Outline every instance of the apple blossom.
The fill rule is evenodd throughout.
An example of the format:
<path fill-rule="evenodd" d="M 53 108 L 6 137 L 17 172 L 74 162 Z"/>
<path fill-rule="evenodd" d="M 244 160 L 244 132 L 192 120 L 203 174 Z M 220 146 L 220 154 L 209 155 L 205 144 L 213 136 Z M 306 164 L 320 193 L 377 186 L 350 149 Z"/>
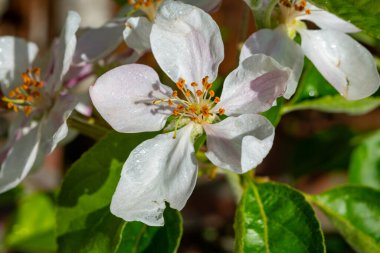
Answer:
<path fill-rule="evenodd" d="M 364 98 L 369 96 L 377 90 L 380 84 L 380 80 L 374 60 L 369 51 L 345 33 L 351 33 L 360 31 L 358 28 L 328 12 L 318 8 L 308 3 L 304 0 L 293 1 L 287 0 L 279 0 L 279 6 L 280 26 L 273 30 L 269 29 L 263 29 L 256 32 L 250 36 L 243 46 L 241 56 L 241 61 L 252 54 L 261 53 L 267 54 L 275 59 L 284 66 L 287 66 L 293 70 L 284 98 L 289 98 L 294 94 L 303 66 L 304 53 L 312 62 L 315 66 L 328 82 L 329 81 L 340 94 L 348 99 L 353 100 Z M 308 21 L 317 25 L 320 29 L 314 30 L 308 29 L 304 21 Z M 298 32 L 301 37 L 301 47 L 292 40 Z"/>
<path fill-rule="evenodd" d="M 280 65 L 270 57 L 260 54 L 248 57 L 226 78 L 221 96 L 217 97 L 211 86 L 217 75 L 218 67 L 224 56 L 223 44 L 218 26 L 207 13 L 196 7 L 178 2 L 169 1 L 162 5 L 157 14 L 150 36 L 152 51 L 157 61 L 166 74 L 176 83 L 176 91 L 161 83 L 157 73 L 150 67 L 139 64 L 124 65 L 111 70 L 100 77 L 90 89 L 90 96 L 96 108 L 106 121 L 116 130 L 120 132 L 130 133 L 161 130 L 167 125 L 165 130 L 170 132 L 161 134 L 138 145 L 130 154 L 123 167 L 120 180 L 111 202 L 111 212 L 127 221 L 137 220 L 153 226 L 160 226 L 164 224 L 163 215 L 166 200 L 171 207 L 179 210 L 183 208 L 195 185 L 198 167 L 195 156 L 194 143 L 195 139 L 204 132 L 207 136 L 207 158 L 217 166 L 238 173 L 244 173 L 258 165 L 268 153 L 272 145 L 274 136 L 274 128 L 266 118 L 257 114 L 270 108 L 277 97 L 283 94 L 290 70 Z M 170 116 L 172 121 L 165 124 Z"/>
<path fill-rule="evenodd" d="M 32 67 L 38 50 L 35 44 L 19 38 L 8 36 L 0 37 L 0 49 L 2 53 L 0 57 L 0 78 L 2 95 L 0 105 L 1 109 L 17 112 L 16 119 L 12 123 L 7 143 L 2 148 L 0 152 L 1 169 L 0 174 L 0 192 L 6 191 L 18 185 L 25 177 L 36 163 L 53 150 L 59 141 L 65 137 L 68 131 L 66 121 L 72 111 L 79 101 L 69 90 L 62 86 L 64 76 L 69 69 L 76 45 L 76 32 L 79 27 L 80 17 L 76 12 L 69 12 L 64 28 L 59 39 L 53 48 L 53 52 L 50 63 L 43 71 L 37 67 Z"/>

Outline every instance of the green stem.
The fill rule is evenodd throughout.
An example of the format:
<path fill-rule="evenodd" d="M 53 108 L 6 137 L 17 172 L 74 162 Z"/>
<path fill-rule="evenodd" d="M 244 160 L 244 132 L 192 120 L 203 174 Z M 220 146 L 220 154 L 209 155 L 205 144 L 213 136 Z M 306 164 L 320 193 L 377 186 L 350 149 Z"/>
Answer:
<path fill-rule="evenodd" d="M 74 114 L 74 115 L 70 116 L 68 120 L 67 121 L 68 126 L 77 130 L 82 134 L 91 138 L 95 140 L 98 140 L 102 138 L 107 134 L 111 131 L 110 130 L 104 127 L 97 125 L 94 119 L 92 118 L 85 118 Z"/>

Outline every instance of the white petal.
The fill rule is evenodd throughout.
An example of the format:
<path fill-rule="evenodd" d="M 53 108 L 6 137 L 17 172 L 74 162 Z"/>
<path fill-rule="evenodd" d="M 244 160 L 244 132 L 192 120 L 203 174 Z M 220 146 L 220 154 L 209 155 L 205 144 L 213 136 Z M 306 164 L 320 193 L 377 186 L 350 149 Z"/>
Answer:
<path fill-rule="evenodd" d="M 139 64 L 130 64 L 121 66 L 111 70 L 98 78 L 94 86 L 90 87 L 90 94 L 93 104 L 105 120 L 116 130 L 120 132 L 127 132 L 131 133 L 135 132 L 156 131 L 162 129 L 170 112 L 167 107 L 157 104 L 153 104 L 154 99 L 162 98 L 161 99 L 171 94 L 171 89 L 160 83 L 157 73 L 151 68 L 147 66 Z"/>
<path fill-rule="evenodd" d="M 224 84 L 221 96 L 221 101 L 215 106 L 215 110 L 221 108 L 225 109 L 225 115 L 237 115 L 241 114 L 262 112 L 268 110 L 273 104 L 276 98 L 284 94 L 287 82 L 290 74 L 290 70 L 280 65 L 270 57 L 262 54 L 257 54 L 251 56 L 243 61 L 238 68 L 231 72 L 227 77 Z"/>
<path fill-rule="evenodd" d="M 77 39 L 76 38 L 76 31 L 78 30 L 81 19 L 77 12 L 69 11 L 66 20 L 65 25 L 62 31 L 56 47 L 54 48 L 54 52 L 52 61 L 54 62 L 53 65 L 52 76 L 50 76 L 45 87 L 49 92 L 57 91 L 61 87 L 62 83 L 62 79 L 68 70 L 72 62 L 76 46 Z"/>
<path fill-rule="evenodd" d="M 151 48 L 150 43 L 150 35 L 152 28 L 152 24 L 147 18 L 143 17 L 132 17 L 127 20 L 123 34 L 124 39 L 128 46 L 130 48 L 134 49 L 138 54 L 142 55 Z"/>
<path fill-rule="evenodd" d="M 337 89 L 340 94 L 348 99 L 353 100 L 364 98 L 369 96 L 377 90 L 380 84 L 379 75 L 373 58 L 370 52 L 349 36 L 343 33 L 330 30 L 301 30 L 300 33 L 302 37 L 302 47 L 305 54 L 313 63 L 323 76 Z"/>
<path fill-rule="evenodd" d="M 312 22 L 319 26 L 322 29 L 326 29 L 333 30 L 345 33 L 355 33 L 360 31 L 361 30 L 352 24 L 340 18 L 335 15 L 310 4 L 307 4 L 306 9 L 308 9 L 312 12 L 310 14 L 306 14 L 298 17 L 297 19 L 300 20 L 307 20 Z"/>
<path fill-rule="evenodd" d="M 196 82 L 200 83 L 203 77 L 208 76 L 210 81 L 214 81 L 217 75 L 218 67 L 224 56 L 223 44 L 220 32 L 218 27 L 214 20 L 206 13 L 199 8 L 174 1 L 169 1 L 164 3 L 157 14 L 155 23 L 153 26 L 150 39 L 153 53 L 160 66 L 173 81 L 178 81 L 179 78 L 183 78 L 189 86 L 191 82 Z"/>
<path fill-rule="evenodd" d="M 274 30 L 268 29 L 262 29 L 252 34 L 243 45 L 240 56 L 240 62 L 241 62 L 248 57 L 254 54 L 264 54 L 272 57 L 282 65 L 292 70 L 291 75 L 288 81 L 287 88 L 284 97 L 288 99 L 294 94 L 300 77 L 302 72 L 304 61 L 304 56 L 300 46 L 288 37 L 287 33 L 282 26 L 280 26 Z"/>
<path fill-rule="evenodd" d="M 216 124 L 203 125 L 207 135 L 207 150 L 206 155 L 212 163 L 219 167 L 233 171 L 240 174 L 244 173 L 260 164 L 269 152 L 272 146 L 274 137 L 274 128 L 266 118 L 260 115 L 254 114 L 245 114 L 238 117 L 230 117 Z"/>
<path fill-rule="evenodd" d="M 164 223 L 163 216 L 163 212 L 165 208 L 165 201 L 170 203 L 170 207 L 180 210 L 184 207 L 195 186 L 197 175 L 197 164 L 195 158 L 193 143 L 190 142 L 190 137 L 193 125 L 189 124 L 178 131 L 176 139 L 173 139 L 173 133 L 162 134 L 155 137 L 142 143 L 132 151 L 123 167 L 120 180 L 111 202 L 111 212 L 115 215 L 122 218 L 127 221 L 140 221 L 151 226 L 162 226 Z"/>
<path fill-rule="evenodd" d="M 93 62 L 102 58 L 106 56 L 116 49 L 122 41 L 122 35 L 125 25 L 121 20 L 114 20 L 101 27 L 97 28 L 93 28 L 87 29 L 84 33 L 79 36 L 73 60 L 73 62 L 77 64 L 83 62 Z"/>
<path fill-rule="evenodd" d="M 22 134 L 20 129 L 20 136 L 13 144 L 11 148 L 7 152 L 5 160 L 1 163 L 0 180 L 0 193 L 4 192 L 15 187 L 24 179 L 31 169 L 36 159 L 38 151 L 39 146 L 39 142 L 40 130 L 39 126 L 35 126 L 34 128 L 25 130 Z"/>
<path fill-rule="evenodd" d="M 78 100 L 71 94 L 62 95 L 57 98 L 53 106 L 45 117 L 43 118 L 41 123 L 43 131 L 42 130 L 41 137 L 40 150 L 45 154 L 52 152 L 58 143 L 66 137 L 68 132 L 66 121 L 77 104 Z"/>
<path fill-rule="evenodd" d="M 8 36 L 0 37 L 0 83 L 1 89 L 4 94 L 8 94 L 9 90 L 10 90 L 18 86 L 22 83 L 22 79 L 21 74 L 31 67 L 31 65 L 35 58 L 38 52 L 38 47 L 34 43 L 26 41 L 20 38 Z"/>
<path fill-rule="evenodd" d="M 182 0 L 183 3 L 193 5 L 207 12 L 213 12 L 217 10 L 220 6 L 222 2 L 222 0 Z"/>

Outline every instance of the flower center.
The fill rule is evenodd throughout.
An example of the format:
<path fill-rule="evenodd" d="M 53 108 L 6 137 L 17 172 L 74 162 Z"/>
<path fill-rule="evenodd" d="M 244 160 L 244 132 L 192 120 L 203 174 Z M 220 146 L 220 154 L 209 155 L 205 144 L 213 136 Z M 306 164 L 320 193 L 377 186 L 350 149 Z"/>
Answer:
<path fill-rule="evenodd" d="M 135 10 L 140 10 L 144 12 L 152 22 L 155 18 L 157 9 L 161 3 L 161 0 L 128 0 L 128 4 L 132 5 Z"/>
<path fill-rule="evenodd" d="M 311 10 L 306 8 L 307 1 L 303 0 L 292 0 L 294 1 L 286 0 L 279 0 L 281 13 L 282 17 L 282 22 L 286 25 L 288 32 L 289 37 L 293 39 L 296 35 L 297 30 L 299 29 L 306 28 L 306 24 L 303 22 L 297 19 L 298 16 L 301 16 L 305 14 L 307 15 L 311 14 Z"/>
<path fill-rule="evenodd" d="M 28 69 L 26 72 L 22 73 L 23 84 L 17 87 L 9 92 L 8 96 L 3 95 L 0 102 L 0 106 L 6 109 L 15 111 L 16 112 L 23 111 L 26 116 L 30 115 L 30 114 L 36 106 L 41 95 L 39 90 L 43 87 L 43 83 L 40 78 L 40 74 L 41 72 L 40 68 L 34 68 L 32 69 Z"/>
<path fill-rule="evenodd" d="M 215 92 L 211 89 L 213 84 L 208 81 L 208 75 L 202 79 L 202 83 L 201 85 L 193 81 L 190 85 L 194 88 L 191 90 L 186 88 L 186 81 L 183 79 L 179 79 L 176 85 L 178 89 L 173 91 L 171 97 L 167 99 L 157 100 L 153 101 L 154 104 L 166 103 L 172 111 L 172 116 L 175 117 L 176 126 L 175 127 L 175 132 L 180 123 L 183 119 L 187 119 L 192 121 L 198 124 L 211 123 L 215 121 L 219 115 L 223 115 L 225 111 L 223 108 L 219 108 L 217 111 L 213 110 L 216 104 L 220 102 L 220 97 L 215 96 Z M 183 98 L 179 98 L 179 92 L 182 92 Z M 173 137 L 175 139 L 175 133 Z"/>

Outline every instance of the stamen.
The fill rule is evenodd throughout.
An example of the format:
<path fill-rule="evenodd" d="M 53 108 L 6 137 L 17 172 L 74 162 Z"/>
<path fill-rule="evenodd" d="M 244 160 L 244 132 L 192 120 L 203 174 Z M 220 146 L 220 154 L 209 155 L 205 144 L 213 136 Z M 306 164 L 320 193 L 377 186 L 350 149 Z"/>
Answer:
<path fill-rule="evenodd" d="M 32 68 L 34 69 L 29 69 L 22 73 L 22 77 L 23 83 L 19 86 L 15 88 L 8 93 L 8 97 L 6 96 L 1 96 L 1 101 L 6 103 L 0 104 L 0 106 L 5 107 L 6 104 L 6 109 L 12 110 L 18 113 L 19 109 L 23 110 L 26 116 L 29 116 L 33 110 L 33 109 L 36 104 L 36 99 L 41 96 L 41 93 L 37 90 L 43 87 L 43 83 L 40 79 L 40 75 L 41 71 L 40 68 Z"/>
<path fill-rule="evenodd" d="M 200 97 L 203 95 L 203 91 L 200 90 L 196 90 L 196 94 L 199 98 Z"/>
<path fill-rule="evenodd" d="M 215 104 L 216 102 L 216 104 L 220 102 L 220 98 L 219 97 L 215 97 L 214 102 Z"/>
<path fill-rule="evenodd" d="M 219 115 L 223 115 L 225 113 L 225 109 L 221 108 L 219 108 L 218 113 Z"/>

